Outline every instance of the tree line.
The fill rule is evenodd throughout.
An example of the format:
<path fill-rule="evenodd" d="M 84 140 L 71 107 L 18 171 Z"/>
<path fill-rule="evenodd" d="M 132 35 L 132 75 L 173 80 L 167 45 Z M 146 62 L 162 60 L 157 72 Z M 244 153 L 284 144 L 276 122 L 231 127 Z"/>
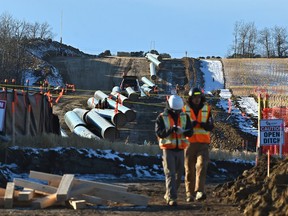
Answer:
<path fill-rule="evenodd" d="M 2 79 L 18 78 L 18 76 L 22 70 L 30 65 L 33 58 L 32 56 L 27 54 L 27 50 L 26 48 L 29 44 L 29 42 L 35 39 L 42 39 L 46 40 L 48 39 L 52 40 L 53 34 L 51 28 L 47 22 L 41 23 L 37 22 L 31 23 L 25 21 L 21 21 L 14 18 L 8 13 L 3 13 L 0 17 L 0 80 L 2 83 Z"/>
<path fill-rule="evenodd" d="M 275 26 L 270 28 L 266 27 L 262 29 L 258 30 L 255 25 L 254 22 L 246 23 L 242 21 L 237 21 L 234 26 L 233 39 L 233 43 L 229 51 L 230 55 L 229 57 L 236 58 L 241 58 L 246 57 L 250 58 L 261 57 L 269 57 L 267 58 L 277 57 L 279 58 L 288 57 L 288 40 L 287 29 L 279 26 Z"/>

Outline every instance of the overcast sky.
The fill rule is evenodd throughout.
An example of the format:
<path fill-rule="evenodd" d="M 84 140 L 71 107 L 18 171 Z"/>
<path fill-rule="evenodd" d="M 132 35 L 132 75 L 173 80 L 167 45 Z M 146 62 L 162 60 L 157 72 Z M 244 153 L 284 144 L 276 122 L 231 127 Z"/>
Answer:
<path fill-rule="evenodd" d="M 51 26 L 55 35 L 54 40 L 59 41 L 62 33 L 63 43 L 70 45 L 90 54 L 97 54 L 109 49 L 114 55 L 119 51 L 148 51 L 155 48 L 160 53 L 169 53 L 172 57 L 179 58 L 186 56 L 186 52 L 189 57 L 210 56 L 218 56 L 225 57 L 233 41 L 233 31 L 235 23 L 240 20 L 246 23 L 254 22 L 257 29 L 270 28 L 276 25 L 288 29 L 288 0 L 189 0 L 0 0 L 0 14 L 7 12 L 14 18 L 21 21 L 47 23 Z"/>

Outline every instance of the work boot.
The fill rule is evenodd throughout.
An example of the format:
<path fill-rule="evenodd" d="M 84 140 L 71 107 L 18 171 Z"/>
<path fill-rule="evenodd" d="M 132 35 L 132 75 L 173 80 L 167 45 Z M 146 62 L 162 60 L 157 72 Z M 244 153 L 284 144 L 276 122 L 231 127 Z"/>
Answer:
<path fill-rule="evenodd" d="M 167 205 L 172 206 L 177 206 L 177 201 L 176 200 L 170 199 L 169 201 L 168 199 Z"/>
<path fill-rule="evenodd" d="M 195 200 L 198 201 L 205 200 L 206 198 L 206 194 L 202 193 L 204 192 L 199 192 L 199 190 L 196 194 L 196 196 Z"/>
<path fill-rule="evenodd" d="M 186 198 L 186 202 L 190 203 L 194 201 L 194 197 L 191 196 Z"/>

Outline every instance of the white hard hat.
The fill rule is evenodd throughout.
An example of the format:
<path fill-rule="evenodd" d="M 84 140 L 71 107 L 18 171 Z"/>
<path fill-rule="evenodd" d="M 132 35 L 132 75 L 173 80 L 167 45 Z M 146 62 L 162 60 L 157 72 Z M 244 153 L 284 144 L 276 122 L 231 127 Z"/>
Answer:
<path fill-rule="evenodd" d="M 112 90 L 112 92 L 115 92 L 120 93 L 121 91 L 120 87 L 118 86 L 114 86 Z"/>
<path fill-rule="evenodd" d="M 176 110 L 181 110 L 183 108 L 184 104 L 184 103 L 181 97 L 177 95 L 173 95 L 169 97 L 168 102 L 170 108 Z"/>

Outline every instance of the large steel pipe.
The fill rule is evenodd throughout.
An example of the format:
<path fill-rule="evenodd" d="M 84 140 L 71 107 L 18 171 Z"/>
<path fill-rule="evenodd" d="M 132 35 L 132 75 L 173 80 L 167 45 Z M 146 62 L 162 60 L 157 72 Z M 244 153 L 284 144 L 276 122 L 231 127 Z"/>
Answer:
<path fill-rule="evenodd" d="M 117 92 L 113 92 L 113 91 L 110 93 L 112 97 L 112 99 L 116 101 L 116 100 L 118 96 L 119 102 L 120 103 L 125 106 L 129 106 L 129 102 L 127 97 Z"/>
<path fill-rule="evenodd" d="M 102 117 L 112 122 L 116 127 L 120 127 L 125 125 L 127 121 L 126 115 L 121 112 L 115 112 L 115 110 L 113 109 L 92 109 L 91 112 L 93 111 L 97 113 Z"/>
<path fill-rule="evenodd" d="M 85 119 L 88 124 L 90 124 L 94 125 L 99 132 L 103 138 L 107 139 L 114 140 L 116 136 L 116 130 L 115 126 L 110 123 L 105 119 L 100 116 L 97 112 L 96 112 L 91 111 L 86 114 Z"/>
<path fill-rule="evenodd" d="M 85 121 L 86 115 L 86 114 L 90 111 L 85 109 L 79 108 L 74 108 L 73 111 L 74 112 L 80 117 L 80 119 L 86 123 L 88 123 Z"/>
<path fill-rule="evenodd" d="M 156 74 L 156 70 L 155 65 L 151 62 L 149 66 L 150 66 L 150 76 L 152 80 L 155 80 L 157 78 Z"/>
<path fill-rule="evenodd" d="M 94 96 L 96 99 L 101 100 L 106 99 L 104 98 L 109 98 L 109 96 L 103 92 L 99 90 L 97 90 L 96 92 L 95 90 Z"/>
<path fill-rule="evenodd" d="M 87 106 L 91 109 L 96 108 L 98 106 L 99 102 L 99 100 L 93 97 L 90 97 L 87 101 Z"/>
<path fill-rule="evenodd" d="M 110 123 L 105 119 L 95 112 L 92 112 L 84 109 L 78 108 L 73 109 L 73 111 L 87 124 L 93 125 L 98 133 L 101 134 L 102 138 L 113 140 L 115 139 L 116 133 L 116 128 Z"/>
<path fill-rule="evenodd" d="M 118 102 L 118 106 L 115 101 L 109 98 L 107 98 L 107 101 L 110 107 L 114 108 L 118 107 L 118 111 L 119 111 L 125 114 L 126 117 L 128 122 L 135 120 L 136 116 L 136 112 L 119 103 Z M 94 97 L 98 99 L 103 99 L 104 96 L 105 98 L 105 94 L 108 97 L 107 95 L 99 90 L 98 90 L 94 93 Z"/>
<path fill-rule="evenodd" d="M 68 111 L 64 116 L 65 123 L 66 123 L 70 130 L 70 131 L 79 136 L 86 138 L 95 139 L 99 140 L 100 138 L 93 133 L 84 126 L 86 125 L 85 123 L 76 113 L 72 111 Z"/>
<path fill-rule="evenodd" d="M 141 79 L 143 82 L 144 83 L 148 85 L 148 86 L 152 88 L 155 87 L 155 84 L 147 78 L 146 77 L 142 77 Z"/>
<path fill-rule="evenodd" d="M 149 60 L 159 68 L 163 67 L 162 66 L 162 63 L 152 55 L 149 53 L 147 53 L 146 56 L 147 59 Z"/>
<path fill-rule="evenodd" d="M 148 54 L 155 58 L 156 59 L 160 61 L 162 60 L 162 57 L 159 55 L 150 53 L 146 53 Z"/>
<path fill-rule="evenodd" d="M 74 133 L 79 136 L 86 138 L 94 139 L 98 140 L 102 139 L 96 135 L 90 131 L 90 130 L 83 126 L 78 126 L 75 128 L 74 129 L 73 133 Z"/>
<path fill-rule="evenodd" d="M 132 87 L 128 87 L 124 90 L 126 90 L 128 97 L 129 100 L 132 101 L 137 101 L 139 97 L 139 94 L 137 92 L 136 93 Z"/>
<path fill-rule="evenodd" d="M 145 94 L 149 96 L 152 92 L 153 93 L 151 88 L 147 85 L 142 85 L 141 88 Z"/>
<path fill-rule="evenodd" d="M 86 125 L 84 121 L 74 112 L 73 111 L 69 111 L 67 112 L 66 112 L 64 116 L 64 120 L 66 124 L 70 130 L 72 133 L 74 129 L 74 128 L 80 125 L 84 126 Z"/>

